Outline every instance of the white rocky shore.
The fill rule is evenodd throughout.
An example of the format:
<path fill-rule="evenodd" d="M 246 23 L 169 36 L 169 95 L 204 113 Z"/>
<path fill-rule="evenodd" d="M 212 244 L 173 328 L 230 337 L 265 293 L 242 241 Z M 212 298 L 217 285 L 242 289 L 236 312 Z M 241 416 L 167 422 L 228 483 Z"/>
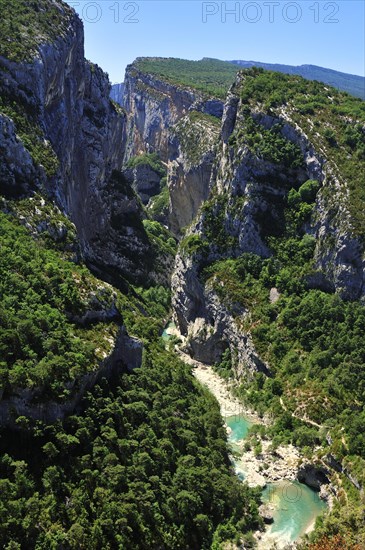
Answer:
<path fill-rule="evenodd" d="M 272 442 L 261 440 L 262 452 L 257 457 L 252 450 L 244 452 L 237 465 L 245 474 L 245 479 L 251 487 L 258 486 L 264 487 L 268 482 L 288 481 L 294 481 L 297 477 L 297 473 L 300 460 L 299 454 L 296 448 L 291 445 L 280 446 L 274 451 L 269 450 Z"/>
<path fill-rule="evenodd" d="M 269 483 L 286 483 L 298 479 L 298 472 L 306 462 L 302 460 L 297 449 L 292 445 L 283 445 L 273 450 L 270 441 L 260 438 L 262 450 L 259 455 L 252 450 L 247 450 L 243 440 L 235 443 L 239 457 L 234 459 L 236 474 L 244 473 L 244 479 L 250 487 L 259 487 L 263 488 Z M 268 419 L 261 418 L 253 411 L 247 408 L 234 396 L 228 383 L 215 373 L 212 367 L 195 360 L 183 352 L 176 345 L 175 350 L 184 362 L 194 367 L 192 372 L 196 379 L 208 388 L 216 398 L 220 406 L 222 417 L 227 418 L 235 415 L 241 414 L 254 424 L 268 424 Z M 297 542 L 290 542 L 287 533 L 280 533 L 272 532 L 272 525 L 268 525 L 268 529 L 263 532 L 259 531 L 254 533 L 258 550 L 297 549 Z M 276 507 L 274 503 L 269 502 L 260 506 L 260 514 L 266 524 L 273 524 Z M 321 486 L 322 499 L 327 500 L 330 507 L 332 503 L 332 497 L 329 493 L 328 486 Z M 311 521 L 306 527 L 305 533 L 310 533 L 314 528 L 315 521 Z M 228 545 L 227 550 L 239 548 L 232 543 L 232 546 Z M 230 433 L 230 429 L 226 424 L 227 432 Z"/>
<path fill-rule="evenodd" d="M 241 457 L 236 463 L 236 469 L 237 473 L 243 472 L 245 476 L 245 481 L 252 487 L 258 486 L 263 487 L 269 482 L 296 480 L 300 457 L 296 448 L 291 445 L 280 446 L 275 451 L 271 451 L 271 441 L 261 440 L 262 452 L 257 457 L 253 450 L 245 451 Z M 220 406 L 222 416 L 227 417 L 239 414 L 243 414 L 246 418 L 254 423 L 265 423 L 265 421 L 257 416 L 254 412 L 246 408 L 232 394 L 226 382 L 218 375 L 214 371 L 211 367 L 198 362 L 191 358 L 186 354 L 180 353 L 181 359 L 195 367 L 193 371 L 194 376 L 211 391 L 216 398 Z M 244 442 L 240 442 L 239 447 L 243 450 Z"/>

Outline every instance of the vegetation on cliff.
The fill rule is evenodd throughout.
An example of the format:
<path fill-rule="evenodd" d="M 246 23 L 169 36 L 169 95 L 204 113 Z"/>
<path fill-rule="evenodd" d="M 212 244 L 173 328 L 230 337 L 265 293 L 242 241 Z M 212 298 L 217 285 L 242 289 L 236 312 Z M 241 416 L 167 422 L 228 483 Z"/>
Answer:
<path fill-rule="evenodd" d="M 175 125 L 171 131 L 172 135 L 177 137 L 180 149 L 186 160 L 188 165 L 193 166 L 199 165 L 202 161 L 204 154 L 211 150 L 218 139 L 220 128 L 220 119 L 207 114 L 192 110 Z"/>
<path fill-rule="evenodd" d="M 347 202 L 345 190 L 349 189 L 348 207 L 351 215 L 351 222 L 357 234 L 362 237 L 365 232 L 365 219 L 363 205 L 365 201 L 363 178 L 365 171 L 365 101 L 315 81 L 308 81 L 302 78 L 253 68 L 241 72 L 241 82 L 238 86 L 238 92 L 242 101 L 255 111 L 261 110 L 273 116 L 288 117 L 302 129 L 316 149 L 327 161 L 332 172 L 327 171 L 328 180 L 335 177 L 343 188 L 342 201 Z"/>
<path fill-rule="evenodd" d="M 145 73 L 154 75 L 173 84 L 183 87 L 192 88 L 213 96 L 220 98 L 225 98 L 227 92 L 232 83 L 234 82 L 237 71 L 237 67 L 228 62 L 212 59 L 204 59 L 197 61 L 193 61 L 174 58 L 137 58 L 133 65 L 138 69 Z"/>
<path fill-rule="evenodd" d="M 137 155 L 131 158 L 126 164 L 126 168 L 135 168 L 139 166 L 147 165 L 149 167 L 154 171 L 161 177 L 166 176 L 166 169 L 159 157 L 157 153 L 145 153 L 143 154 Z"/>
<path fill-rule="evenodd" d="M 1 245 L 0 266 L 1 276 L 0 307 L 1 329 L 0 334 L 1 374 L 1 391 L 11 395 L 13 388 L 42 389 L 40 397 L 66 400 L 71 394 L 65 383 L 77 380 L 84 374 L 96 369 L 100 361 L 112 351 L 116 333 L 115 323 L 97 323 L 89 327 L 82 327 L 71 319 L 81 317 L 89 310 L 111 309 L 113 301 L 112 288 L 93 277 L 87 269 L 63 258 L 63 254 L 46 245 L 43 239 L 34 240 L 27 229 L 19 225 L 14 217 L 0 213 L 0 241 Z"/>
<path fill-rule="evenodd" d="M 73 10 L 65 3 L 60 1 L 50 2 L 46 0 L 26 1 L 28 0 L 13 0 L 9 2 L 6 0 L 0 0 L 0 11 L 1 15 L 0 24 L 0 51 L 2 56 L 12 61 L 32 61 L 38 51 L 38 47 L 43 44 L 54 42 L 68 30 L 71 18 L 73 17 Z"/>
<path fill-rule="evenodd" d="M 239 381 L 238 396 L 260 413 L 270 414 L 274 421 L 265 431 L 275 446 L 289 442 L 301 447 L 304 455 L 328 466 L 330 456 L 335 457 L 343 472 L 332 471 L 333 479 L 339 489 L 333 512 L 319 521 L 313 540 L 320 540 L 340 534 L 351 545 L 364 545 L 363 495 L 359 489 L 365 485 L 365 441 L 363 433 L 365 397 L 364 376 L 365 350 L 362 335 L 365 328 L 364 304 L 356 301 L 343 301 L 315 269 L 315 246 L 316 199 L 320 192 L 332 214 L 341 205 L 349 209 L 352 218 L 347 231 L 363 239 L 365 224 L 362 180 L 365 169 L 365 104 L 360 100 L 321 84 L 294 77 L 252 69 L 242 72 L 233 91 L 240 101 L 234 130 L 229 139 L 220 185 L 213 188 L 209 198 L 201 207 L 197 233 L 192 232 L 180 242 L 180 250 L 183 255 L 191 255 L 197 265 L 201 282 L 214 291 L 234 318 L 239 329 L 251 333 L 256 350 L 270 368 L 270 376 L 249 372 Z M 288 122 L 304 131 L 325 162 L 326 180 L 321 184 L 314 179 L 303 182 L 303 153 L 283 126 Z M 238 229 L 245 212 L 249 212 L 248 223 L 254 232 L 256 228 L 269 254 L 244 253 L 240 247 Z M 228 347 L 216 369 L 224 377 L 234 376 L 237 358 Z M 336 204 L 329 193 L 334 180 L 337 184 Z M 260 162 L 273 165 L 264 175 L 260 171 Z M 245 164 L 248 154 L 251 161 L 250 167 Z"/>

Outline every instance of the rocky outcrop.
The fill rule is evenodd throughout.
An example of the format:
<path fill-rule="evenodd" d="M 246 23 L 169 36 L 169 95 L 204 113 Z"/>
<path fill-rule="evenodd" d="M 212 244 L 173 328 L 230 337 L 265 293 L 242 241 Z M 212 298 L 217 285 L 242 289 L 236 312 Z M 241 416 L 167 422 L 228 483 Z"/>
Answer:
<path fill-rule="evenodd" d="M 325 461 L 328 466 L 334 470 L 345 475 L 349 480 L 358 490 L 362 490 L 363 488 L 360 483 L 346 465 L 345 465 L 340 461 L 332 454 L 328 453 L 325 458 Z"/>
<path fill-rule="evenodd" d="M 223 103 L 218 99 L 207 97 L 201 92 L 169 82 L 161 77 L 144 72 L 139 69 L 139 61 L 143 61 L 143 58 L 137 58 L 135 62 L 126 68 L 123 105 L 128 113 L 126 160 L 142 152 L 158 152 L 162 160 L 166 162 L 170 159 L 169 145 L 170 129 L 190 110 L 195 110 L 218 118 L 222 115 Z"/>
<path fill-rule="evenodd" d="M 198 276 L 197 268 L 192 259 L 178 256 L 176 262 L 172 280 L 174 316 L 181 332 L 185 337 L 185 349 L 192 357 L 204 363 L 213 364 L 218 363 L 225 349 L 229 347 L 232 355 L 235 359 L 235 372 L 238 378 L 249 371 L 260 371 L 270 374 L 266 364 L 258 357 L 249 334 L 240 329 L 239 322 L 243 320 L 247 312 L 244 308 L 236 309 L 233 314 L 219 299 L 210 284 L 203 286 Z"/>
<path fill-rule="evenodd" d="M 326 190 L 319 193 L 316 206 L 315 221 L 315 235 L 317 241 L 315 255 L 316 265 L 325 278 L 328 285 L 335 289 L 344 299 L 355 300 L 363 297 L 365 293 L 365 270 L 364 247 L 360 239 L 354 235 L 350 215 L 346 207 L 346 201 L 344 197 L 348 194 L 346 188 L 328 169 L 326 180 Z"/>
<path fill-rule="evenodd" d="M 265 524 L 271 524 L 274 522 L 273 507 L 272 505 L 266 504 L 262 504 L 259 508 L 259 513 L 263 520 Z"/>
<path fill-rule="evenodd" d="M 1 203 L 2 209 L 15 216 L 29 229 L 34 237 L 47 233 L 57 245 L 76 261 L 82 259 L 97 272 L 100 277 L 122 288 L 128 276 L 135 282 L 148 282 L 156 252 L 149 240 L 142 223 L 145 216 L 139 200 L 120 172 L 125 148 L 125 112 L 109 99 L 110 85 L 107 75 L 99 68 L 84 58 L 84 36 L 82 22 L 72 9 L 59 0 L 51 0 L 52 8 L 63 22 L 59 33 L 55 28 L 48 37 L 47 31 L 34 38 L 34 56 L 26 61 L 13 61 L 0 56 L 0 173 L 1 193 L 6 197 Z M 95 297 L 94 302 L 84 303 L 77 315 L 69 315 L 71 321 L 81 326 L 97 323 L 116 323 L 119 327 L 117 335 L 105 353 L 96 351 L 95 361 L 104 356 L 95 369 L 64 384 L 70 396 L 59 402 L 53 401 L 47 388 L 8 388 L 0 401 L 0 423 L 5 426 L 15 427 L 15 417 L 20 416 L 52 423 L 77 409 L 84 394 L 103 376 L 109 377 L 122 368 L 132 370 L 141 364 L 142 344 L 127 335 L 121 316 L 114 303 L 107 304 L 99 303 Z M 29 201 L 7 201 L 28 196 Z"/>
<path fill-rule="evenodd" d="M 118 84 L 113 84 L 111 87 L 110 94 L 110 98 L 121 106 L 123 106 L 124 87 L 124 83 L 120 83 Z"/>
<path fill-rule="evenodd" d="M 292 121 L 288 112 L 282 111 L 283 120 L 287 121 L 283 130 L 285 134 L 301 147 L 309 177 L 323 183 L 317 197 L 310 232 L 316 237 L 315 263 L 318 270 L 317 278 L 318 282 L 318 287 L 327 291 L 335 291 L 344 299 L 352 300 L 361 298 L 365 292 L 365 268 L 364 247 L 361 239 L 355 234 L 349 210 L 349 194 L 348 183 L 343 180 L 336 165 L 327 163 L 325 159 L 326 151 L 322 150 L 316 151 L 303 131 Z"/>
<path fill-rule="evenodd" d="M 15 196 L 22 195 L 29 192 L 36 181 L 39 184 L 45 180 L 45 174 L 41 167 L 36 167 L 33 162 L 31 155 L 17 135 L 15 126 L 13 121 L 5 115 L 0 114 L 0 177 L 2 193 L 7 196 Z"/>
<path fill-rule="evenodd" d="M 184 89 L 164 81 L 153 75 L 146 74 L 138 69 L 136 65 L 132 64 L 127 67 L 125 76 L 124 107 L 129 114 L 127 130 L 127 147 L 125 161 L 142 152 L 158 152 L 163 161 L 168 161 L 168 141 L 171 127 L 182 117 L 186 114 L 198 97 L 195 91 Z"/>
<path fill-rule="evenodd" d="M 161 190 L 161 175 L 154 170 L 148 163 L 144 164 L 139 164 L 133 168 L 124 169 L 124 176 L 141 199 L 143 204 L 147 205 L 151 197 L 157 195 Z"/>
<path fill-rule="evenodd" d="M 1 427 L 20 428 L 18 417 L 25 417 L 32 420 L 39 420 L 46 423 L 52 423 L 62 419 L 77 410 L 85 393 L 94 386 L 97 381 L 104 377 L 109 378 L 114 374 L 126 369 L 131 371 L 140 366 L 142 359 L 142 345 L 139 340 L 129 337 L 124 326 L 121 326 L 115 339 L 109 355 L 100 363 L 98 368 L 86 374 L 80 378 L 75 379 L 66 383 L 65 388 L 71 392 L 71 397 L 66 401 L 58 402 L 44 399 L 43 394 L 44 388 L 29 389 L 13 388 L 11 395 L 5 396 L 0 400 L 0 423 Z"/>
<path fill-rule="evenodd" d="M 304 483 L 315 490 L 319 491 L 323 485 L 328 485 L 329 483 L 328 474 L 329 476 L 329 471 L 322 466 L 318 466 L 308 463 L 307 463 L 298 468 L 297 479 L 302 483 Z"/>
<path fill-rule="evenodd" d="M 215 155 L 215 147 L 219 136 L 220 120 L 197 111 L 192 111 L 184 117 L 172 128 L 169 140 L 170 161 L 168 165 L 168 184 L 170 200 L 169 211 L 169 225 L 172 232 L 179 236 L 182 229 L 189 225 L 196 216 L 201 205 L 208 197 L 209 193 L 211 176 Z"/>
<path fill-rule="evenodd" d="M 133 64 L 128 66 L 126 71 L 124 97 L 123 103 L 128 113 L 127 132 L 127 143 L 125 157 L 125 163 L 134 156 L 144 153 L 157 152 L 160 157 L 168 166 L 168 184 L 170 200 L 168 219 L 168 225 L 178 237 L 182 228 L 186 227 L 193 219 L 202 203 L 208 197 L 212 166 L 214 159 L 214 147 L 218 137 L 221 117 L 223 112 L 223 102 L 219 99 L 212 98 L 196 90 L 172 83 L 158 76 L 144 72 L 139 67 L 144 58 L 138 59 Z M 151 194 L 144 182 L 145 176 L 140 174 L 140 180 L 135 178 L 134 188 L 142 188 L 142 199 L 144 203 Z"/>

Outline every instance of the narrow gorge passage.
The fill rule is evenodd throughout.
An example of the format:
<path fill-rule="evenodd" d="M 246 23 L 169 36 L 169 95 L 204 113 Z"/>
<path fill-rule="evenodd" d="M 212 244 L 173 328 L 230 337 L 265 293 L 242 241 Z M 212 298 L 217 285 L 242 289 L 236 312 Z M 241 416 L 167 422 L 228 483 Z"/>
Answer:
<path fill-rule="evenodd" d="M 365 79 L 322 69 L 320 73 L 346 85 L 337 88 L 316 79 L 315 65 L 302 76 L 250 64 L 242 69 L 231 62 L 206 57 L 198 61 L 168 57 L 138 57 L 126 67 L 124 82 L 111 87 L 107 73 L 86 56 L 91 31 L 104 22 L 84 27 L 85 9 L 62 0 L 0 0 L 0 549 L 75 550 L 228 550 L 289 544 L 301 550 L 357 550 L 365 548 L 365 206 L 365 101 L 340 90 L 355 90 Z M 149 54 L 158 37 L 168 42 L 160 54 L 170 56 L 169 27 L 155 32 L 164 19 L 159 12 L 144 51 L 137 37 L 144 25 L 106 27 L 108 39 L 116 29 L 127 47 L 109 49 L 105 61 L 120 64 L 122 55 Z M 307 39 L 292 43 L 309 52 Z M 310 530 L 303 544 L 290 542 Z M 177 19 L 177 40 L 185 19 Z M 195 4 L 182 2 L 187 11 Z"/>
<path fill-rule="evenodd" d="M 214 370 L 212 366 L 199 362 L 183 352 L 175 344 L 175 351 L 181 359 L 192 367 L 192 373 L 199 382 L 208 388 L 218 401 L 227 432 L 231 451 L 231 460 L 236 474 L 242 482 L 247 482 L 250 487 L 262 487 L 263 517 L 268 517 L 271 524 L 267 526 L 264 533 L 256 532 L 259 550 L 268 550 L 272 548 L 283 549 L 289 544 L 300 540 L 302 536 L 312 531 L 317 517 L 329 506 L 320 498 L 319 493 L 306 485 L 297 481 L 296 477 L 300 461 L 299 452 L 292 446 L 281 447 L 274 453 L 267 452 L 272 441 L 263 442 L 264 452 L 257 456 L 250 450 L 245 449 L 245 440 L 252 426 L 264 422 L 254 411 L 246 408 L 232 393 L 233 385 L 222 379 Z M 174 322 L 169 322 L 163 332 L 162 337 L 167 343 L 172 336 L 179 338 L 179 332 Z"/>

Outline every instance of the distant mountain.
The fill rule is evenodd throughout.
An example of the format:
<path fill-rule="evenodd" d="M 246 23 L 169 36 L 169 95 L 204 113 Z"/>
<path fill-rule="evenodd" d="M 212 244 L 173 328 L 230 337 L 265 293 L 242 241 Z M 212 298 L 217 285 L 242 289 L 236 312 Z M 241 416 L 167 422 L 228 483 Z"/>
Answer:
<path fill-rule="evenodd" d="M 254 61 L 234 60 L 229 62 L 243 68 L 247 68 L 255 66 L 274 71 L 282 72 L 282 73 L 299 75 L 309 80 L 317 80 L 349 93 L 357 97 L 365 99 L 365 78 L 360 76 L 344 73 L 330 69 L 312 65 L 307 65 L 293 66 L 281 64 L 273 64 Z"/>
<path fill-rule="evenodd" d="M 124 82 L 119 84 L 113 84 L 111 88 L 110 94 L 110 98 L 116 102 L 121 106 L 123 106 Z"/>

